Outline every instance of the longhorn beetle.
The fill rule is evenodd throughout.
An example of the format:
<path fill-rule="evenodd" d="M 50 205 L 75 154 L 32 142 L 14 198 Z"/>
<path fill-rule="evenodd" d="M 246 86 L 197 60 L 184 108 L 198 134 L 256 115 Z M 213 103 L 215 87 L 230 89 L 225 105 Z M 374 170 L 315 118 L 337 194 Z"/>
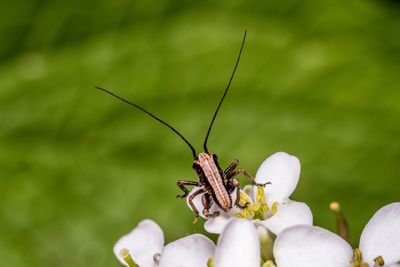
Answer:
<path fill-rule="evenodd" d="M 210 212 L 211 207 L 214 202 L 225 212 L 233 208 L 233 205 L 244 208 L 240 203 L 240 185 L 239 180 L 234 177 L 241 173 L 250 180 L 253 185 L 260 186 L 265 186 L 267 184 L 258 184 L 255 180 L 245 169 L 237 168 L 239 162 L 236 158 L 224 171 L 219 165 L 217 155 L 209 152 L 207 146 L 207 142 L 214 122 L 219 110 L 228 91 L 238 66 L 246 38 L 247 30 L 245 30 L 239 52 L 227 86 L 213 116 L 206 135 L 203 146 L 204 152 L 197 154 L 194 148 L 185 137 L 169 124 L 162 120 L 158 117 L 141 107 L 105 89 L 98 87 L 94 88 L 101 90 L 126 103 L 140 110 L 166 126 L 178 135 L 190 148 L 194 159 L 192 167 L 196 172 L 200 181 L 177 180 L 177 186 L 184 192 L 176 197 L 185 198 L 188 196 L 188 201 L 195 214 L 195 222 L 199 216 L 199 211 L 193 203 L 193 199 L 198 195 L 202 195 L 203 215 L 208 218 L 216 217 L 220 215 L 220 211 Z M 200 188 L 189 195 L 189 191 L 187 186 L 195 186 Z M 234 204 L 230 196 L 236 189 L 236 200 Z"/>

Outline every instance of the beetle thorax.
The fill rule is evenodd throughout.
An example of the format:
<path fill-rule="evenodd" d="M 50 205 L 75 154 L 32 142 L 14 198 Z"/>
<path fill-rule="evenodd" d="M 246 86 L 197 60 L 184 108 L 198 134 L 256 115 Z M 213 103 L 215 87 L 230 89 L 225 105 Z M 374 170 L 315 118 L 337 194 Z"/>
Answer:
<path fill-rule="evenodd" d="M 219 168 L 217 166 L 213 156 L 207 153 L 200 153 L 197 162 L 201 168 L 209 185 L 211 188 L 214 199 L 216 202 L 224 211 L 229 211 L 232 207 L 232 201 L 231 197 L 229 193 L 226 189 L 223 182 L 220 172 Z"/>

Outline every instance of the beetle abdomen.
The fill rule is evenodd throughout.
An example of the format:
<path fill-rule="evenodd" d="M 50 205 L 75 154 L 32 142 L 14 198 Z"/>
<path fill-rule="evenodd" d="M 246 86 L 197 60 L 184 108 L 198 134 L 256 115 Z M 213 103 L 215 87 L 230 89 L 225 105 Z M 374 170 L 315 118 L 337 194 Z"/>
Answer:
<path fill-rule="evenodd" d="M 212 156 L 206 153 L 200 153 L 198 157 L 198 163 L 202 169 L 205 177 L 211 188 L 215 202 L 220 206 L 220 208 L 226 211 L 230 210 L 232 207 L 232 200 L 230 195 L 226 189 L 224 185 L 218 168 L 216 165 Z"/>

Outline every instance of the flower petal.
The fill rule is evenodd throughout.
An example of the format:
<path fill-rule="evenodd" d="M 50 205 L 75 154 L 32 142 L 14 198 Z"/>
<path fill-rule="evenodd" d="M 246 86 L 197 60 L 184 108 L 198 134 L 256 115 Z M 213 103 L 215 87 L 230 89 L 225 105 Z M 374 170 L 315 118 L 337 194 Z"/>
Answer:
<path fill-rule="evenodd" d="M 273 202 L 281 202 L 292 194 L 296 187 L 299 179 L 300 173 L 300 163 L 297 157 L 288 154 L 284 152 L 277 152 L 266 159 L 261 165 L 256 174 L 255 178 L 258 183 L 262 183 L 271 182 L 271 184 L 265 187 L 265 198 L 268 205 L 272 205 Z"/>
<path fill-rule="evenodd" d="M 215 254 L 215 267 L 260 267 L 260 248 L 258 234 L 255 227 L 252 222 L 244 219 L 234 219 L 228 224 L 219 238 Z"/>
<path fill-rule="evenodd" d="M 116 256 L 121 263 L 128 266 L 125 262 L 120 255 L 120 251 L 124 248 L 128 249 L 133 259 L 136 263 L 142 267 L 153 267 L 154 265 L 153 257 L 155 253 L 160 253 L 164 245 L 164 238 L 163 233 L 161 229 L 158 224 L 151 220 L 142 220 L 135 229 L 126 235 L 120 238 L 114 246 L 113 251 Z"/>
<path fill-rule="evenodd" d="M 158 267 L 205 267 L 209 258 L 213 257 L 215 250 L 215 246 L 213 242 L 208 238 L 203 235 L 199 234 L 195 234 L 182 238 L 166 245 L 162 251 Z"/>
<path fill-rule="evenodd" d="M 232 220 L 236 218 L 230 213 L 226 213 L 214 218 L 209 218 L 204 224 L 204 228 L 207 232 L 217 234 L 221 234 L 225 228 Z"/>
<path fill-rule="evenodd" d="M 276 260 L 277 266 L 282 267 L 337 267 L 349 267 L 352 259 L 353 252 L 351 247 L 347 242 L 337 235 L 329 231 L 319 227 L 304 225 L 297 225 L 286 229 L 277 237 L 274 247 L 274 255 Z"/>
<path fill-rule="evenodd" d="M 400 202 L 396 202 L 385 206 L 376 212 L 365 227 L 361 235 L 360 242 L 360 246 L 359 246 L 363 256 L 363 260 L 373 266 L 373 259 L 381 255 L 387 265 L 388 265 L 400 262 Z"/>
<path fill-rule="evenodd" d="M 304 203 L 293 201 L 288 201 L 287 203 L 283 203 L 279 205 L 277 211 L 273 216 L 266 220 L 259 222 L 263 225 L 273 233 L 276 235 L 279 235 L 281 231 L 289 227 L 300 224 L 305 225 L 312 225 L 313 221 L 313 216 L 309 207 Z"/>
<path fill-rule="evenodd" d="M 214 218 L 210 218 L 205 222 L 204 227 L 205 230 L 210 233 L 221 234 L 226 226 L 231 222 L 231 220 L 236 218 L 238 217 L 234 216 L 242 211 L 241 209 L 237 207 L 233 207 L 229 212 L 223 213 L 219 216 Z M 247 185 L 249 186 L 245 186 L 243 190 L 240 192 L 246 196 L 251 203 L 253 199 L 253 198 L 246 193 L 248 193 L 252 194 L 252 185 Z M 231 194 L 233 202 L 233 204 L 236 200 L 236 190 Z"/>

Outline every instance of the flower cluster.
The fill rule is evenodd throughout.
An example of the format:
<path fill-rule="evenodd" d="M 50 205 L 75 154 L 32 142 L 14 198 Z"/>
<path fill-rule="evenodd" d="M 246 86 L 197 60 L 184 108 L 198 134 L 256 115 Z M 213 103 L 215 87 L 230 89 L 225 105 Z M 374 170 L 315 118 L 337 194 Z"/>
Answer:
<path fill-rule="evenodd" d="M 220 211 L 220 216 L 207 219 L 204 225 L 205 230 L 219 235 L 217 244 L 204 235 L 198 234 L 190 235 L 165 245 L 162 229 L 152 220 L 144 220 L 131 232 L 121 238 L 114 246 L 114 253 L 123 265 L 130 267 L 319 267 L 374 267 L 378 266 L 393 267 L 400 267 L 400 202 L 390 204 L 377 211 L 367 224 L 362 232 L 358 248 L 352 248 L 345 239 L 345 223 L 339 210 L 338 204 L 333 204 L 331 208 L 336 212 L 338 221 L 343 227 L 341 236 L 314 225 L 311 211 L 307 204 L 288 199 L 296 188 L 300 175 L 300 163 L 297 158 L 283 152 L 278 152 L 266 159 L 261 165 L 255 176 L 257 184 L 271 183 L 266 187 L 246 185 L 239 193 L 232 192 L 233 201 L 239 194 L 241 207 L 236 207 L 225 213 L 215 204 L 211 206 L 211 212 Z M 195 206 L 202 210 L 201 195 L 192 199 Z"/>

